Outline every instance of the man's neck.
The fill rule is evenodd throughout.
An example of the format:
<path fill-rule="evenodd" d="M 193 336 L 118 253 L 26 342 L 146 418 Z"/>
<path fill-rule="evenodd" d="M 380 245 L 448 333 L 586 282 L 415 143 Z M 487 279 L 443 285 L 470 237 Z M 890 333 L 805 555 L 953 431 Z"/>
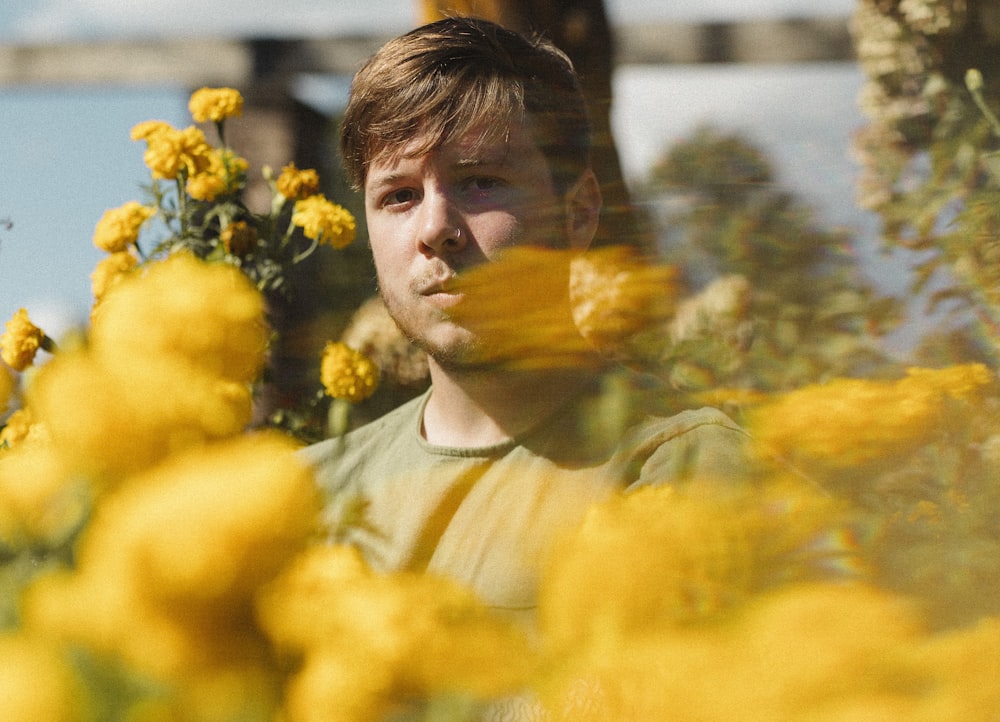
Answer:
<path fill-rule="evenodd" d="M 431 360 L 432 391 L 424 412 L 422 432 L 427 441 L 435 445 L 464 448 L 479 448 L 499 444 L 522 435 L 556 411 L 571 398 L 581 392 L 595 377 L 597 367 L 534 371 L 488 370 L 444 370 Z"/>

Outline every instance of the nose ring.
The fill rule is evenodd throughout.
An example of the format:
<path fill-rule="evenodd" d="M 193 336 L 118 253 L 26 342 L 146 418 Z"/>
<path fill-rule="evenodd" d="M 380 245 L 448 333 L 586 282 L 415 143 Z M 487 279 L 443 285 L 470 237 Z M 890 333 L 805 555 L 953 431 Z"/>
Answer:
<path fill-rule="evenodd" d="M 462 234 L 461 228 L 457 227 L 456 226 L 455 233 L 455 239 L 456 241 L 460 239 L 461 237 L 461 232 Z"/>

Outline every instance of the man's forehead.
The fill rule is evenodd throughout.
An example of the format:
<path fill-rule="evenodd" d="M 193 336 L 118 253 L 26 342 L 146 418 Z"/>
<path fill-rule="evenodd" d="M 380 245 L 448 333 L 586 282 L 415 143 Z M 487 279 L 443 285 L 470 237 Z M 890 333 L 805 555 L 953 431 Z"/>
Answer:
<path fill-rule="evenodd" d="M 369 168 L 370 172 L 390 172 L 405 161 L 418 160 L 431 156 L 457 167 L 488 165 L 503 165 L 516 162 L 518 157 L 524 152 L 535 150 L 534 140 L 525 123 L 513 121 L 506 123 L 492 123 L 487 126 L 476 126 L 462 133 L 440 137 L 427 133 L 417 133 L 406 143 L 394 149 L 387 146 L 373 158 Z"/>

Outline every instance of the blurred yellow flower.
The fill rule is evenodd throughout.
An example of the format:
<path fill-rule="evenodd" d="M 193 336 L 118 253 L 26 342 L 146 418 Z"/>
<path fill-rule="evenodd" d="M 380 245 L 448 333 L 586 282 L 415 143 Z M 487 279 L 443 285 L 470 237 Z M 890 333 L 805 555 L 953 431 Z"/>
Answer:
<path fill-rule="evenodd" d="M 649 487 L 615 497 L 591 509 L 579 529 L 557 546 L 543 576 L 540 592 L 539 617 L 549 645 L 559 648 L 584 643 L 600 645 L 611 639 L 624 639 L 640 630 L 653 631 L 717 617 L 737 607 L 754 594 L 772 585 L 842 574 L 856 550 L 841 543 L 842 519 L 836 505 L 828 498 L 793 481 L 775 481 L 758 489 L 732 488 L 725 483 L 702 479 L 689 488 Z"/>
<path fill-rule="evenodd" d="M 47 338 L 44 332 L 32 323 L 26 309 L 20 308 L 6 324 L 6 331 L 0 338 L 0 357 L 9 366 L 16 371 L 22 371 L 32 365 L 38 350 L 48 345 Z"/>
<path fill-rule="evenodd" d="M 145 266 L 143 272 L 116 286 L 101 303 L 93 320 L 91 342 L 94 351 L 106 363 L 130 370 L 142 359 L 163 356 L 182 358 L 200 370 L 222 379 L 247 383 L 255 380 L 263 367 L 269 334 L 263 297 L 237 268 L 226 264 L 206 263 L 187 253 L 177 253 L 161 261 Z"/>
<path fill-rule="evenodd" d="M 302 200 L 319 193 L 320 181 L 318 173 L 313 169 L 298 169 L 294 163 L 290 163 L 283 168 L 276 181 L 276 190 L 287 199 L 295 201 Z"/>
<path fill-rule="evenodd" d="M 17 381 L 11 368 L 5 365 L 0 365 L 0 418 L 9 407 L 17 389 Z M 0 436 L 0 444 L 2 444 L 2 436 Z"/>
<path fill-rule="evenodd" d="M 458 276 L 452 285 L 452 291 L 464 294 L 462 302 L 449 310 L 449 317 L 478 336 L 479 341 L 469 352 L 469 361 L 518 367 L 537 368 L 593 365 L 598 361 L 594 346 L 584 338 L 575 324 L 570 299 L 570 265 L 578 255 L 578 251 L 533 247 L 511 248 L 493 262 L 481 264 Z M 511 278 L 518 279 L 516 292 L 512 292 Z"/>
<path fill-rule="evenodd" d="M 128 273 L 136 268 L 140 262 L 138 255 L 130 249 L 111 253 L 98 262 L 91 274 L 91 288 L 95 301 L 100 301 L 111 287 L 126 277 Z"/>
<path fill-rule="evenodd" d="M 193 118 L 197 122 L 204 122 L 209 121 L 218 123 L 230 117 L 237 117 L 242 115 L 244 99 L 238 90 L 226 87 L 214 88 L 204 87 L 194 91 L 189 100 L 189 109 Z"/>
<path fill-rule="evenodd" d="M 977 400 L 994 381 L 993 374 L 982 364 L 968 364 L 945 369 L 908 369 L 906 377 L 895 381 L 856 379 L 838 379 L 822 384 L 810 385 L 783 395 L 748 411 L 748 424 L 764 454 L 774 453 L 798 463 L 834 469 L 858 469 L 871 462 L 885 462 L 918 449 L 950 425 L 962 419 L 965 406 Z"/>
<path fill-rule="evenodd" d="M 136 201 L 129 201 L 123 206 L 105 211 L 95 228 L 93 242 L 96 247 L 109 253 L 117 253 L 125 251 L 137 243 L 142 225 L 156 213 L 156 208 L 142 205 Z"/>
<path fill-rule="evenodd" d="M 379 373 L 378 367 L 366 356 L 341 342 L 328 342 L 324 349 L 321 362 L 321 381 L 327 394 L 331 397 L 357 403 L 370 397 L 378 387 Z"/>
<path fill-rule="evenodd" d="M 261 624 L 278 650 L 292 660 L 303 660 L 291 681 L 286 700 L 288 718 L 297 722 L 379 719 L 387 712 L 403 710 L 409 701 L 432 698 L 435 694 L 452 693 L 487 699 L 516 690 L 524 684 L 535 662 L 523 630 L 491 614 L 471 593 L 449 580 L 421 574 L 375 574 L 362 562 L 354 548 L 335 546 L 313 547 L 259 595 L 257 609 Z"/>
<path fill-rule="evenodd" d="M 0 636 L 0 719 L 13 721 L 78 722 L 85 719 L 86 700 L 83 693 L 83 686 L 63 651 L 46 641 L 23 633 L 6 633 Z"/>
<path fill-rule="evenodd" d="M 137 124 L 130 130 L 130 138 L 135 141 L 142 140 L 147 140 L 158 133 L 172 130 L 172 126 L 168 122 L 157 120 L 149 120 Z"/>
<path fill-rule="evenodd" d="M 32 433 L 12 448 L 0 454 L 0 542 L 10 550 L 32 546 L 57 546 L 65 541 L 86 516 L 89 502 L 88 490 L 75 475 L 74 471 L 63 463 L 62 458 L 45 434 L 34 428 Z"/>
<path fill-rule="evenodd" d="M 639 343 L 638 336 L 658 331 L 661 338 L 657 346 L 662 346 L 665 327 L 673 313 L 679 293 L 679 274 L 676 267 L 642 257 L 635 248 L 623 246 L 613 246 L 593 250 L 574 258 L 571 265 L 570 286 L 574 320 L 582 335 L 601 350 L 613 354 L 625 352 L 629 343 Z"/>
<path fill-rule="evenodd" d="M 321 194 L 316 194 L 295 202 L 291 223 L 302 228 L 305 236 L 318 242 L 327 244 L 337 249 L 341 249 L 352 243 L 355 237 L 356 225 L 353 215 L 343 207 L 330 201 Z"/>
<path fill-rule="evenodd" d="M 8 447 L 12 447 L 22 441 L 28 436 L 33 422 L 30 409 L 25 408 L 21 408 L 14 411 L 6 420 L 4 426 L 0 431 L 0 445 L 5 445 Z"/>
<path fill-rule="evenodd" d="M 263 367 L 268 336 L 263 298 L 241 272 L 228 264 L 210 264 L 186 254 L 176 254 L 132 274 L 109 291 L 93 313 L 89 346 L 73 354 L 64 353 L 43 369 L 29 389 L 28 403 L 36 417 L 47 424 L 58 449 L 71 466 L 103 483 L 114 484 L 120 476 L 156 463 L 172 452 L 239 433 L 251 419 L 251 385 Z"/>
<path fill-rule="evenodd" d="M 115 493 L 102 499 L 80 540 L 76 568 L 40 580 L 28 590 L 23 607 L 26 628 L 115 657 L 141 673 L 168 680 L 204 678 L 238 664 L 264 666 L 267 646 L 252 621 L 252 601 L 259 587 L 270 580 L 302 550 L 313 535 L 319 510 L 318 493 L 308 468 L 295 456 L 296 444 L 279 434 L 249 434 L 174 456 L 165 463 L 137 475 Z"/>
<path fill-rule="evenodd" d="M 59 455 L 73 470 L 104 488 L 116 486 L 128 475 L 160 462 L 171 454 L 212 440 L 230 437 L 243 431 L 252 418 L 251 388 L 247 383 L 228 381 L 191 365 L 190 361 L 168 354 L 158 357 L 125 352 L 110 362 L 90 349 L 62 354 L 44 367 L 28 389 L 27 402 L 36 418 L 47 426 Z"/>

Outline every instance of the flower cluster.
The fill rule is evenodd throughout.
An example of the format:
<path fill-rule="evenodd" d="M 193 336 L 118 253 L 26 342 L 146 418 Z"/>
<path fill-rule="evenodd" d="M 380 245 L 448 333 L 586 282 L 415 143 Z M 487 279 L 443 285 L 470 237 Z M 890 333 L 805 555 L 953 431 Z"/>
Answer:
<path fill-rule="evenodd" d="M 365 355 L 341 342 L 328 342 L 324 350 L 321 365 L 321 380 L 328 395 L 336 399 L 341 399 L 352 402 L 360 402 L 370 397 L 377 387 L 379 375 L 378 367 Z"/>
<path fill-rule="evenodd" d="M 0 338 L 0 358 L 11 368 L 16 371 L 22 371 L 32 364 L 38 351 L 42 349 L 51 351 L 54 347 L 53 343 L 39 327 L 32 323 L 26 310 L 22 308 L 18 310 L 6 325 L 6 330 Z"/>
<path fill-rule="evenodd" d="M 203 258 L 223 261 L 239 267 L 264 293 L 292 294 L 287 275 L 292 266 L 306 259 L 322 244 L 341 250 L 353 241 L 356 230 L 354 217 L 344 208 L 321 195 L 319 175 L 314 169 L 300 170 L 290 163 L 275 180 L 267 167 L 262 171 L 272 190 L 272 202 L 268 214 L 255 213 L 244 204 L 242 196 L 247 183 L 248 162 L 224 143 L 226 122 L 243 114 L 243 97 L 233 88 L 201 88 L 192 94 L 188 107 L 196 123 L 214 123 L 221 144 L 214 147 L 202 129 L 194 125 L 181 129 L 156 119 L 137 124 L 132 130 L 131 139 L 146 143 L 143 159 L 151 174 L 151 203 L 144 205 L 134 200 L 107 212 L 95 229 L 94 244 L 115 258 L 95 269 L 93 284 L 97 299 L 109 287 L 111 279 L 145 259 L 159 257 L 182 249 Z M 158 239 L 152 249 L 142 249 L 138 243 L 144 234 Z M 155 233 L 148 223 L 153 216 L 162 221 L 164 229 Z"/>

